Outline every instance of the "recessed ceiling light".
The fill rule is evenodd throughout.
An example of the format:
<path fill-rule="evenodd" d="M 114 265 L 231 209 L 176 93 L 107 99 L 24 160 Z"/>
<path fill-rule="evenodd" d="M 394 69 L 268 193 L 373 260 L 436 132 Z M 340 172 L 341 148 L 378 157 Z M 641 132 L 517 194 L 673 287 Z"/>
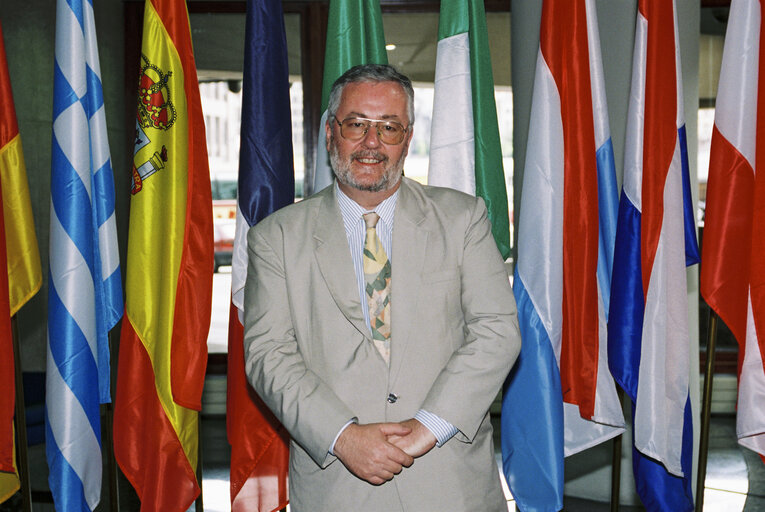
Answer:
<path fill-rule="evenodd" d="M 394 44 L 386 44 L 385 48 L 386 48 L 387 51 L 392 51 L 396 49 L 396 45 Z"/>

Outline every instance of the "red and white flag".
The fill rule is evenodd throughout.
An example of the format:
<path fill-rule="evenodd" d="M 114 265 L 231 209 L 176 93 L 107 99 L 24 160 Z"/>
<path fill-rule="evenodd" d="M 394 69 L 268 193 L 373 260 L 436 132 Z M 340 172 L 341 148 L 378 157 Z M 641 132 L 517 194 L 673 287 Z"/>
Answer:
<path fill-rule="evenodd" d="M 707 302 L 732 331 L 739 344 L 738 376 L 737 433 L 739 443 L 765 456 L 765 368 L 763 364 L 765 349 L 765 218 L 765 165 L 762 160 L 765 153 L 765 104 L 758 101 L 758 97 L 765 98 L 764 51 L 761 30 L 763 23 L 763 6 L 761 0 L 732 0 L 719 83 L 710 160 L 701 271 L 701 292 Z"/>

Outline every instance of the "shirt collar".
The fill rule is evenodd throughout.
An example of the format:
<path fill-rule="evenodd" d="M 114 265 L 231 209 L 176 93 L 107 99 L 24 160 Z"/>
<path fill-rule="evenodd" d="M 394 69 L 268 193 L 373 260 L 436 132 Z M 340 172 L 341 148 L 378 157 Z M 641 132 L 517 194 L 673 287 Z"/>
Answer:
<path fill-rule="evenodd" d="M 393 222 L 396 202 L 400 187 L 389 197 L 383 201 L 372 210 L 365 209 L 343 192 L 335 180 L 335 188 L 338 204 L 343 215 L 344 219 L 353 220 L 361 219 L 363 214 L 373 211 L 379 215 L 382 222 L 391 227 L 393 226 Z"/>

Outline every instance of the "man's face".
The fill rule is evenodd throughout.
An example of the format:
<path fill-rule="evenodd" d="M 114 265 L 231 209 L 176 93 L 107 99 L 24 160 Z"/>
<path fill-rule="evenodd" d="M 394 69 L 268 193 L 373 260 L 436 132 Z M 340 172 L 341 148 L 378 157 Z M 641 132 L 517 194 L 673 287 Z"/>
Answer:
<path fill-rule="evenodd" d="M 413 130 L 408 130 L 402 142 L 396 145 L 385 144 L 381 141 L 373 124 L 361 139 L 354 141 L 343 138 L 339 125 L 334 119 L 330 119 L 326 127 L 327 133 L 327 147 L 333 169 L 340 185 L 367 192 L 379 192 L 395 189 L 399 183 Z M 343 90 L 340 105 L 335 115 L 339 122 L 351 117 L 359 117 L 371 119 L 395 121 L 407 128 L 410 123 L 407 112 L 407 96 L 402 87 L 394 82 L 382 82 L 378 83 L 360 82 L 348 84 Z"/>

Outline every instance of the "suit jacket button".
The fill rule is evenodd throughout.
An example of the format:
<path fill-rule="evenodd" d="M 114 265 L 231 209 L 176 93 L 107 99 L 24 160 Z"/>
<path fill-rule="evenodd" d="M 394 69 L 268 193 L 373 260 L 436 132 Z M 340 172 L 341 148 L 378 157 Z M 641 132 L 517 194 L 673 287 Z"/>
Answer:
<path fill-rule="evenodd" d="M 397 402 L 398 398 L 398 397 L 396 394 L 392 393 L 390 393 L 387 398 L 387 402 L 393 404 Z"/>

